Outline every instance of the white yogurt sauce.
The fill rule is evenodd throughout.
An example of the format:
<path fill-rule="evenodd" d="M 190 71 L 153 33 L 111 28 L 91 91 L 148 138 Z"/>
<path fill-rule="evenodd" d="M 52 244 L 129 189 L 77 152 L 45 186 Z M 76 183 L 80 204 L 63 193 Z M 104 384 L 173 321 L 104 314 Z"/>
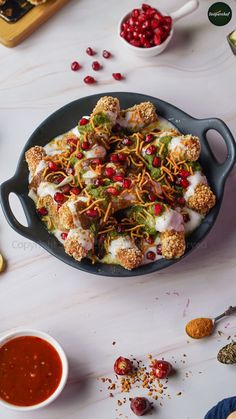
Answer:
<path fill-rule="evenodd" d="M 162 215 L 155 217 L 155 227 L 158 232 L 164 232 L 170 230 L 174 230 L 180 232 L 180 231 L 184 231 L 183 219 L 182 215 L 178 212 L 174 210 L 170 209 L 164 211 Z"/>
<path fill-rule="evenodd" d="M 36 170 L 35 171 L 34 176 L 39 173 L 39 172 L 43 170 L 47 167 L 47 163 L 43 160 L 41 160 L 37 166 Z"/>
<path fill-rule="evenodd" d="M 204 217 L 200 214 L 186 207 L 185 206 L 184 211 L 189 214 L 190 220 L 186 223 L 184 223 L 185 231 L 186 234 L 189 234 L 193 232 L 201 223 Z"/>
<path fill-rule="evenodd" d="M 37 203 L 38 197 L 34 190 L 32 189 L 30 189 L 28 195 L 35 203 Z"/>
<path fill-rule="evenodd" d="M 44 146 L 44 150 L 48 156 L 53 156 L 57 154 L 60 154 L 64 151 L 59 149 L 58 149 L 55 144 L 53 139 L 53 141 Z"/>
<path fill-rule="evenodd" d="M 86 230 L 80 227 L 79 227 L 75 229 L 71 229 L 69 232 L 66 240 L 70 239 L 72 238 L 77 240 L 78 244 L 80 244 L 87 252 L 93 249 L 94 245 L 94 239 L 92 233 L 91 234 L 90 230 Z"/>
<path fill-rule="evenodd" d="M 95 145 L 88 151 L 84 153 L 85 157 L 88 158 L 103 158 L 106 154 L 106 150 L 103 146 Z"/>
<path fill-rule="evenodd" d="M 97 177 L 96 173 L 91 170 L 89 170 L 87 171 L 82 174 L 82 178 L 83 178 L 86 184 L 90 183 L 91 180 Z"/>
<path fill-rule="evenodd" d="M 183 137 L 181 136 L 177 136 L 172 138 L 168 146 L 169 151 L 173 152 L 174 151 L 184 151 L 186 150 L 186 146 L 182 143 Z"/>
<path fill-rule="evenodd" d="M 112 257 L 116 258 L 117 252 L 121 249 L 126 249 L 133 248 L 134 246 L 129 236 L 121 236 L 116 239 L 112 240 L 109 246 L 108 251 L 111 255 Z"/>
<path fill-rule="evenodd" d="M 189 185 L 184 193 L 184 197 L 186 201 L 192 196 L 193 196 L 196 188 L 199 184 L 207 184 L 207 180 L 205 176 L 199 171 L 196 171 L 195 173 L 187 178 Z"/>
<path fill-rule="evenodd" d="M 40 197 L 44 197 L 50 195 L 51 197 L 55 197 L 54 196 L 57 191 L 57 186 L 51 183 L 47 182 L 41 182 L 38 188 L 37 189 L 37 195 Z"/>

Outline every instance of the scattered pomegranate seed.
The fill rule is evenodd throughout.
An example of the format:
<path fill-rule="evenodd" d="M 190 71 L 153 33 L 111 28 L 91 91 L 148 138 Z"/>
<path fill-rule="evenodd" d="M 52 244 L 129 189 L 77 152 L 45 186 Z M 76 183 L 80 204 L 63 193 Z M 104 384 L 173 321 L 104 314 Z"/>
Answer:
<path fill-rule="evenodd" d="M 80 188 L 76 187 L 74 187 L 71 189 L 71 193 L 75 195 L 79 195 L 81 191 Z"/>
<path fill-rule="evenodd" d="M 124 78 L 123 77 L 121 74 L 122 73 L 112 73 L 113 78 L 118 81 L 120 81 Z"/>
<path fill-rule="evenodd" d="M 54 199 L 57 203 L 61 204 L 65 201 L 65 197 L 63 193 L 57 192 L 54 194 Z"/>
<path fill-rule="evenodd" d="M 155 204 L 154 208 L 154 212 L 155 216 L 156 216 L 160 215 L 161 211 L 162 213 L 163 207 L 161 204 L 157 203 L 158 204 Z"/>
<path fill-rule="evenodd" d="M 95 55 L 95 51 L 90 47 L 89 46 L 86 50 L 86 53 L 90 56 L 91 56 Z"/>
<path fill-rule="evenodd" d="M 152 165 L 155 169 L 156 168 L 160 166 L 161 162 L 160 158 L 156 156 L 153 158 Z"/>
<path fill-rule="evenodd" d="M 58 171 L 59 169 L 59 167 L 55 162 L 49 161 L 48 166 L 51 171 Z"/>
<path fill-rule="evenodd" d="M 146 239 L 145 237 L 145 241 L 150 244 L 153 244 L 154 242 L 154 237 L 151 235 L 149 235 Z"/>
<path fill-rule="evenodd" d="M 158 255 L 162 255 L 162 248 L 161 244 L 158 244 L 156 248 L 157 249 L 157 253 Z"/>
<path fill-rule="evenodd" d="M 157 198 L 154 194 L 150 193 L 149 195 L 148 193 L 148 198 L 150 202 L 154 202 Z"/>
<path fill-rule="evenodd" d="M 115 362 L 114 366 L 114 370 L 117 375 L 127 375 L 131 374 L 133 369 L 133 365 L 131 361 L 128 359 L 123 357 L 119 357 Z"/>
<path fill-rule="evenodd" d="M 177 203 L 181 206 L 184 206 L 186 202 L 184 198 L 185 197 L 180 197 L 177 199 Z"/>
<path fill-rule="evenodd" d="M 40 207 L 42 208 L 38 208 L 36 212 L 37 212 L 38 216 L 42 217 L 47 215 L 48 213 L 48 209 L 47 211 L 46 207 Z"/>
<path fill-rule="evenodd" d="M 94 61 L 92 64 L 92 67 L 94 71 L 99 71 L 101 69 L 101 65 L 98 61 Z"/>
<path fill-rule="evenodd" d="M 151 405 L 148 399 L 143 397 L 137 397 L 132 399 L 131 400 L 130 407 L 134 414 L 138 416 L 142 416 L 149 412 L 151 409 Z"/>
<path fill-rule="evenodd" d="M 114 163 L 118 162 L 119 158 L 118 160 L 118 155 L 117 154 L 113 154 L 111 155 L 110 156 L 110 161 Z"/>
<path fill-rule="evenodd" d="M 111 57 L 111 53 L 109 51 L 105 50 L 104 50 L 102 54 L 105 59 L 109 59 Z"/>
<path fill-rule="evenodd" d="M 109 177 L 107 178 L 112 178 L 115 174 L 115 170 L 111 167 L 106 167 L 105 170 L 105 176 Z"/>
<path fill-rule="evenodd" d="M 124 179 L 123 184 L 123 188 L 125 189 L 129 189 L 131 187 L 132 183 L 133 182 L 129 179 Z"/>
<path fill-rule="evenodd" d="M 86 118 L 81 118 L 80 122 L 79 120 L 79 125 L 81 126 L 85 125 L 89 123 L 89 120 Z"/>
<path fill-rule="evenodd" d="M 156 146 L 152 145 L 150 146 L 146 149 L 146 153 L 147 155 L 151 155 L 155 154 L 157 149 Z"/>
<path fill-rule="evenodd" d="M 68 236 L 68 233 L 66 232 L 62 232 L 61 235 L 62 240 L 66 240 Z"/>
<path fill-rule="evenodd" d="M 61 175 L 61 176 L 56 177 L 53 182 L 53 183 L 58 185 L 59 184 L 64 180 L 64 176 Z"/>
<path fill-rule="evenodd" d="M 101 159 L 97 158 L 95 158 L 92 160 L 92 164 L 99 165 L 101 165 L 102 164 Z"/>
<path fill-rule="evenodd" d="M 190 176 L 190 172 L 189 172 L 185 170 L 181 170 L 179 173 L 180 177 L 185 178 L 189 177 Z"/>
<path fill-rule="evenodd" d="M 82 159 L 84 156 L 85 155 L 81 152 L 80 151 L 77 155 L 78 160 L 79 159 Z"/>
<path fill-rule="evenodd" d="M 154 261 L 156 259 L 156 255 L 153 251 L 149 251 L 148 253 L 147 251 L 146 257 L 149 261 L 150 260 Z"/>
<path fill-rule="evenodd" d="M 95 218 L 99 215 L 97 210 L 91 209 L 90 209 L 86 211 L 87 216 L 93 218 Z"/>
<path fill-rule="evenodd" d="M 84 141 L 81 145 L 81 148 L 85 151 L 90 149 L 90 143 L 88 141 Z"/>
<path fill-rule="evenodd" d="M 182 178 L 180 182 L 180 184 L 183 188 L 187 188 L 189 185 L 189 181 L 187 179 L 183 178 Z"/>
<path fill-rule="evenodd" d="M 63 194 L 68 194 L 69 193 L 71 189 L 70 185 L 65 185 L 60 188 L 60 189 Z"/>
<path fill-rule="evenodd" d="M 169 362 L 162 360 L 157 360 L 151 365 L 153 373 L 156 378 L 161 379 L 167 378 L 170 373 L 172 370 L 172 366 Z"/>
<path fill-rule="evenodd" d="M 99 179 L 95 179 L 93 182 L 95 186 L 103 186 L 104 184 L 104 180 L 101 178 L 97 178 Z"/>
<path fill-rule="evenodd" d="M 114 196 L 118 196 L 120 192 L 119 191 L 119 190 L 114 187 L 110 186 L 112 187 L 108 187 L 106 190 L 108 193 Z"/>
<path fill-rule="evenodd" d="M 185 224 L 186 223 L 190 221 L 190 217 L 188 213 L 184 213 L 186 214 L 183 214 L 183 218 Z"/>
<path fill-rule="evenodd" d="M 74 146 L 76 146 L 78 141 L 78 139 L 74 138 L 68 138 L 67 141 L 68 144 Z"/>
<path fill-rule="evenodd" d="M 74 71 L 78 71 L 80 69 L 80 65 L 77 61 L 73 61 L 75 62 L 72 62 L 71 66 L 71 70 Z"/>
<path fill-rule="evenodd" d="M 124 138 L 122 142 L 124 144 L 122 145 L 130 146 L 134 143 L 133 142 L 132 140 L 128 138 Z"/>
<path fill-rule="evenodd" d="M 126 155 L 123 153 L 119 153 L 117 154 L 119 162 L 123 163 L 126 162 Z"/>
<path fill-rule="evenodd" d="M 96 83 L 96 80 L 91 76 L 87 76 L 84 78 L 84 82 L 87 84 L 92 84 Z"/>
<path fill-rule="evenodd" d="M 148 134 L 147 136 L 146 134 L 145 141 L 146 143 L 150 143 L 153 139 L 153 135 L 152 134 Z"/>
<path fill-rule="evenodd" d="M 113 179 L 114 182 L 122 182 L 124 179 L 124 175 L 118 174 L 114 176 Z"/>

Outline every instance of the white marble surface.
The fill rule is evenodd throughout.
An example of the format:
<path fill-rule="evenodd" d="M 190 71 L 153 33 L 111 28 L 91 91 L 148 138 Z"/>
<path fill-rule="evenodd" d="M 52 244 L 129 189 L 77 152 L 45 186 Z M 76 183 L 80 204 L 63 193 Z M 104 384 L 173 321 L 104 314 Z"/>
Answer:
<path fill-rule="evenodd" d="M 207 410 L 222 398 L 235 395 L 235 368 L 219 364 L 216 360 L 218 349 L 228 342 L 226 337 L 236 335 L 236 316 L 222 321 L 218 328 L 224 332 L 220 338 L 217 332 L 208 340 L 187 343 L 184 327 L 187 320 L 200 315 L 211 316 L 219 313 L 230 304 L 236 304 L 235 287 L 236 266 L 235 249 L 236 245 L 235 216 L 236 174 L 235 168 L 227 182 L 223 204 L 219 217 L 212 231 L 202 244 L 184 260 L 167 270 L 144 277 L 123 278 L 105 278 L 93 276 L 73 269 L 52 257 L 38 246 L 15 233 L 8 225 L 1 212 L 0 229 L 0 247 L 8 262 L 8 269 L 0 278 L 0 320 L 2 333 L 16 327 L 30 327 L 42 329 L 57 338 L 66 350 L 70 361 L 70 376 L 65 391 L 55 403 L 40 412 L 23 414 L 0 409 L 0 418 L 23 419 L 111 419 L 134 416 L 127 405 L 116 411 L 119 394 L 113 399 L 108 397 L 108 392 L 98 384 L 97 376 L 112 376 L 113 361 L 119 355 L 129 356 L 132 352 L 137 358 L 145 359 L 147 354 L 160 355 L 168 359 L 175 357 L 178 374 L 169 380 L 167 392 L 172 398 L 163 397 L 161 408 L 158 400 L 152 417 L 163 419 L 202 419 Z M 20 151 L 31 133 L 44 118 L 62 105 L 82 96 L 116 90 L 139 92 L 153 95 L 170 102 L 199 118 L 214 116 L 223 119 L 235 133 L 236 127 L 235 93 L 236 58 L 232 54 L 225 37 L 235 27 L 236 3 L 232 0 L 227 2 L 232 6 L 234 19 L 224 28 L 215 27 L 208 22 L 207 10 L 212 1 L 201 0 L 200 9 L 191 17 L 177 23 L 175 36 L 166 52 L 160 56 L 145 61 L 129 56 L 116 40 L 116 25 L 122 14 L 140 2 L 128 0 L 111 1 L 107 0 L 71 0 L 65 8 L 20 46 L 12 50 L 0 46 L 0 180 L 3 181 L 13 175 Z M 96 74 L 99 84 L 91 87 L 84 85 L 81 79 L 91 72 L 89 68 L 91 60 L 83 51 L 90 45 L 100 52 L 104 48 L 112 51 L 114 59 L 104 62 L 104 70 Z M 170 12 L 182 4 L 181 0 L 162 0 L 152 2 Z M 70 62 L 77 58 L 83 66 L 83 71 L 76 73 L 70 72 Z M 114 71 L 121 71 L 127 78 L 122 82 L 115 82 L 110 75 Z M 217 137 L 213 133 L 212 138 L 220 155 L 225 151 Z M 14 201 L 15 212 L 20 219 L 22 212 L 19 205 Z M 187 356 L 185 365 L 181 362 L 184 352 Z M 135 395 L 146 395 L 143 390 Z M 189 378 L 184 375 L 190 371 Z M 182 396 L 176 395 L 181 390 Z"/>

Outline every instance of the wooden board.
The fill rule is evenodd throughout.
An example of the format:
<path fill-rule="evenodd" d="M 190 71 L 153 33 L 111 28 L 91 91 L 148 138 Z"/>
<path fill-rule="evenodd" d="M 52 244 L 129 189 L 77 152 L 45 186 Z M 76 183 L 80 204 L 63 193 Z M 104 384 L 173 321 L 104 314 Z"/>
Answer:
<path fill-rule="evenodd" d="M 23 17 L 15 23 L 8 23 L 1 18 L 0 19 L 0 43 L 8 47 L 13 47 L 19 44 L 33 32 L 42 24 L 45 22 L 64 5 L 70 0 L 51 0 L 44 4 L 35 7 L 31 10 Z"/>

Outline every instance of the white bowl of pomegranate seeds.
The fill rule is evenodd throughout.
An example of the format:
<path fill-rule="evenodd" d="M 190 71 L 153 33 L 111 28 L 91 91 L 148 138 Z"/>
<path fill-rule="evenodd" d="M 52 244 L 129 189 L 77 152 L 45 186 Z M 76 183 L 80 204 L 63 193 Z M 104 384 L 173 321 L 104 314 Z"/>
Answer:
<path fill-rule="evenodd" d="M 159 54 L 164 51 L 173 36 L 174 30 L 174 22 L 194 11 L 199 7 L 199 0 L 191 0 L 176 11 L 168 15 L 165 13 L 148 4 L 143 3 L 141 7 L 134 9 L 123 17 L 119 23 L 119 37 L 122 43 L 132 52 L 136 55 L 142 57 L 151 57 Z"/>

